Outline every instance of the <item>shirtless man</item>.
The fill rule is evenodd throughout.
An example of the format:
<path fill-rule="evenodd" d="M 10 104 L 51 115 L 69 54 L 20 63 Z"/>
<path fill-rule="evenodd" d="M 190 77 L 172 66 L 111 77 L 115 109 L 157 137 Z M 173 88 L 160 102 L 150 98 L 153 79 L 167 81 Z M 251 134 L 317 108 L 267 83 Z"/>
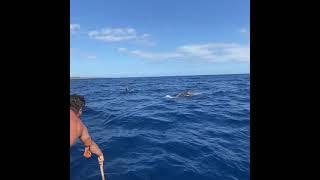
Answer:
<path fill-rule="evenodd" d="M 71 95 L 70 98 L 70 147 L 75 144 L 77 139 L 79 138 L 85 146 L 84 156 L 87 158 L 91 157 L 91 152 L 97 155 L 98 157 L 99 164 L 102 165 L 104 160 L 103 154 L 98 146 L 91 138 L 88 132 L 88 131 L 87 127 L 83 124 L 80 118 L 83 108 L 85 105 L 85 101 L 83 97 L 84 96 L 75 95 Z"/>

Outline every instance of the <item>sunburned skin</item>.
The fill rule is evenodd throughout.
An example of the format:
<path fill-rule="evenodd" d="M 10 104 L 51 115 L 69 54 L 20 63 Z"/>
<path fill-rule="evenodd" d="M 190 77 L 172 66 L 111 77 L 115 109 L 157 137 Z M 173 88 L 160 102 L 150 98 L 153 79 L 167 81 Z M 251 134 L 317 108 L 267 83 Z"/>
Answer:
<path fill-rule="evenodd" d="M 91 138 L 87 128 L 82 122 L 80 118 L 81 112 L 77 114 L 72 110 L 70 110 L 70 147 L 76 143 L 77 139 L 79 139 L 86 147 L 83 155 L 87 158 L 90 158 L 92 153 L 96 154 L 98 156 L 99 164 L 103 164 L 104 159 L 103 154 L 99 147 L 98 146 Z"/>
<path fill-rule="evenodd" d="M 70 147 L 75 144 L 77 140 L 80 136 L 82 131 L 81 122 L 80 124 L 80 119 L 76 114 L 74 111 L 70 110 Z"/>

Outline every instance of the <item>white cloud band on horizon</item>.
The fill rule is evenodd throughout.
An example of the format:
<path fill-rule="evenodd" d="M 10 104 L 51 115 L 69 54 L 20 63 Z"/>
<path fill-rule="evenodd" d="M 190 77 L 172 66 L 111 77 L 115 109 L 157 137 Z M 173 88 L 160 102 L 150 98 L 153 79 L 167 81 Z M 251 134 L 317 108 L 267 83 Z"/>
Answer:
<path fill-rule="evenodd" d="M 209 62 L 216 62 L 235 61 L 250 62 L 250 45 L 241 45 L 233 43 L 208 43 L 206 44 L 194 44 L 181 46 L 177 47 L 174 51 L 170 52 L 149 52 L 138 50 L 128 50 L 125 48 L 118 48 L 118 52 L 123 53 L 144 59 L 151 60 L 163 60 L 176 59 L 174 60 L 181 59 L 197 59 Z"/>

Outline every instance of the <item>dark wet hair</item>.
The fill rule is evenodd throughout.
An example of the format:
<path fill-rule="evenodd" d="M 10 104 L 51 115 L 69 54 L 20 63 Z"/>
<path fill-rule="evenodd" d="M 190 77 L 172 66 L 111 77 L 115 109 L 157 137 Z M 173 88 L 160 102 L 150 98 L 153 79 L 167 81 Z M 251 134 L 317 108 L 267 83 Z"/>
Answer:
<path fill-rule="evenodd" d="M 79 113 L 80 109 L 84 107 L 85 105 L 85 100 L 83 96 L 75 94 L 71 95 L 70 96 L 70 109 L 71 109 L 77 113 Z"/>

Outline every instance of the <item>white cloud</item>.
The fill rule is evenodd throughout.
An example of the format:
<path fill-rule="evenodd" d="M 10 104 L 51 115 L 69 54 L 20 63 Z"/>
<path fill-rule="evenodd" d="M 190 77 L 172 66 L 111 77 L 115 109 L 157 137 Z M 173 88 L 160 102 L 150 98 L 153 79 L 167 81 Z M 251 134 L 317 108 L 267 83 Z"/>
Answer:
<path fill-rule="evenodd" d="M 96 59 L 96 56 L 91 55 L 86 58 L 90 59 Z"/>
<path fill-rule="evenodd" d="M 239 61 L 249 61 L 250 59 L 250 47 L 233 43 L 210 43 L 206 44 L 200 44 L 188 45 L 182 46 L 177 48 L 177 52 L 183 53 L 185 57 L 192 57 L 204 60 L 217 62 L 222 61 L 234 60 Z"/>
<path fill-rule="evenodd" d="M 134 50 L 130 51 L 125 48 L 118 48 L 117 51 L 121 53 L 125 53 L 129 55 L 138 57 L 146 59 L 157 60 L 162 60 L 167 59 L 180 57 L 181 55 L 177 53 L 173 52 L 174 53 L 161 53 L 147 52 L 138 50 Z"/>
<path fill-rule="evenodd" d="M 78 24 L 70 24 L 70 29 L 71 33 L 76 33 L 79 29 L 80 31 L 80 25 Z"/>
<path fill-rule="evenodd" d="M 90 38 L 107 42 L 111 42 L 130 41 L 134 41 L 148 44 L 147 43 L 152 44 L 152 42 L 150 40 L 150 35 L 148 34 L 144 34 L 140 35 L 134 28 L 103 28 L 105 29 L 90 31 L 88 34 Z"/>
<path fill-rule="evenodd" d="M 161 53 L 147 52 L 136 50 L 132 51 L 130 51 L 129 54 L 146 59 L 158 60 L 162 60 L 176 58 L 182 57 L 182 55 L 178 53 L 174 52 L 170 53 L 171 52 L 167 53 Z"/>
<path fill-rule="evenodd" d="M 249 45 L 241 45 L 233 43 L 210 43 L 206 44 L 194 44 L 181 46 L 177 47 L 174 51 L 170 52 L 149 52 L 138 50 L 128 50 L 125 48 L 118 48 L 118 52 L 150 60 L 160 60 L 177 59 L 181 59 L 185 60 L 190 59 L 207 61 L 212 62 L 236 61 L 250 61 L 250 49 Z"/>
<path fill-rule="evenodd" d="M 128 50 L 125 48 L 118 48 L 117 51 L 120 52 L 126 52 Z"/>

